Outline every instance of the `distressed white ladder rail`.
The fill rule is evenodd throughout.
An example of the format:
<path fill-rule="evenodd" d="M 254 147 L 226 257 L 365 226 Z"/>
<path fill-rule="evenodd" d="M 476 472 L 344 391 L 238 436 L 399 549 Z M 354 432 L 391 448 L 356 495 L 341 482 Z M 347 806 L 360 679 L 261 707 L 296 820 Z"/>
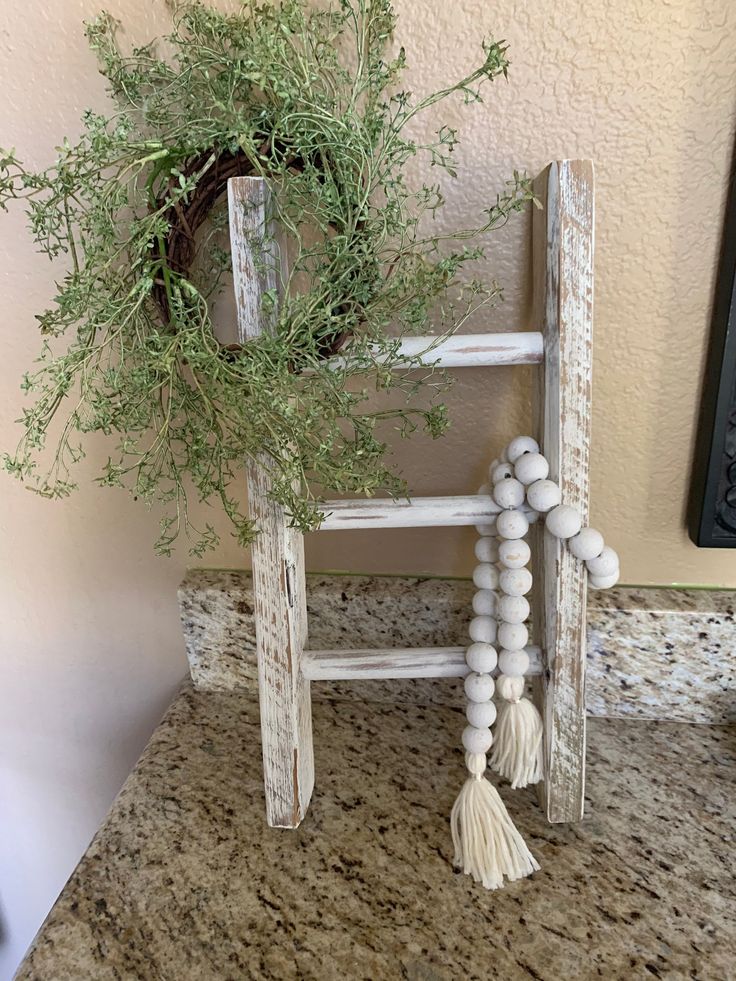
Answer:
<path fill-rule="evenodd" d="M 303 540 L 301 533 L 290 526 L 283 509 L 270 498 L 271 483 L 267 468 L 248 460 L 246 470 L 250 513 L 260 532 L 252 545 L 252 563 L 261 727 L 267 819 L 270 826 L 296 827 L 306 814 L 314 782 L 310 686 L 300 666 L 307 633 L 307 619 Z M 238 177 L 228 181 L 231 244 L 239 339 L 244 344 L 266 329 L 261 301 L 266 290 L 278 288 L 279 279 L 274 237 L 269 226 L 270 191 L 262 178 Z M 261 240 L 269 243 L 259 263 L 255 263 L 253 253 Z M 271 253 L 273 261 L 264 262 Z"/>
<path fill-rule="evenodd" d="M 409 364 L 405 366 L 400 363 L 401 358 L 419 360 L 419 364 L 445 368 L 481 367 L 532 364 L 540 364 L 544 357 L 543 336 L 541 332 L 506 332 L 499 333 L 458 334 L 439 340 L 435 336 L 427 335 L 404 339 L 390 358 L 393 370 L 411 370 L 415 365 Z M 337 366 L 347 363 L 349 356 L 349 348 L 347 355 L 330 359 L 330 364 Z M 387 359 L 386 355 L 375 358 L 379 363 Z"/>
<path fill-rule="evenodd" d="M 308 650 L 304 652 L 302 667 L 304 674 L 310 681 L 331 680 L 389 679 L 446 678 L 463 678 L 470 672 L 465 659 L 466 647 L 428 647 L 424 648 Z M 530 658 L 529 675 L 539 674 L 542 669 L 541 651 L 538 647 L 530 646 L 526 648 Z"/>
<path fill-rule="evenodd" d="M 447 338 L 417 337 L 402 341 L 398 351 L 406 358 L 448 368 L 538 363 L 534 405 L 536 434 L 549 461 L 551 478 L 559 482 L 565 503 L 576 506 L 587 519 L 590 428 L 593 261 L 593 173 L 590 161 L 561 161 L 550 165 L 535 181 L 535 194 L 543 206 L 533 214 L 534 322 L 542 332 L 466 335 Z M 309 685 L 312 680 L 461 677 L 467 672 L 463 648 L 305 650 L 307 630 L 303 540 L 271 498 L 267 468 L 249 461 L 247 475 L 251 514 L 259 527 L 252 558 L 267 817 L 269 824 L 295 828 L 306 813 L 314 781 Z M 532 674 L 544 721 L 546 774 L 541 796 L 549 822 L 577 821 L 582 817 L 585 765 L 585 573 L 582 565 L 539 522 L 536 526 L 539 547 L 535 550 L 535 636 L 542 648 L 529 648 Z M 253 239 L 265 235 L 269 192 L 260 178 L 232 178 L 228 186 L 235 288 L 240 340 L 245 342 L 267 328 L 260 305 L 263 292 L 277 284 L 277 266 L 253 262 Z M 476 525 L 487 522 L 500 509 L 489 496 L 471 495 L 393 500 L 328 501 L 321 507 L 326 516 L 320 530 Z"/>
<path fill-rule="evenodd" d="M 564 502 L 578 509 L 587 525 L 589 505 L 589 458 L 591 419 L 594 216 L 594 170 L 590 161 L 562 161 L 552 164 L 535 180 L 535 195 L 543 204 L 533 215 L 534 319 L 543 327 L 545 356 L 543 368 L 537 374 L 534 407 L 537 434 L 550 465 L 550 477 L 559 484 Z M 545 782 L 540 785 L 540 797 L 550 823 L 573 822 L 582 819 L 584 804 L 586 736 L 585 695 L 586 627 L 586 571 L 561 541 L 539 527 L 534 579 L 540 585 L 534 606 L 535 636 L 547 654 L 546 670 L 536 682 L 538 702 L 544 720 Z"/>
<path fill-rule="evenodd" d="M 464 496 L 430 497 L 418 497 L 410 499 L 363 499 L 326 501 L 320 508 L 326 516 L 319 530 L 330 530 L 427 527 L 470 526 L 486 522 L 502 510 L 491 497 L 486 495 L 468 495 Z M 531 513 L 529 508 L 525 506 L 524 511 Z"/>

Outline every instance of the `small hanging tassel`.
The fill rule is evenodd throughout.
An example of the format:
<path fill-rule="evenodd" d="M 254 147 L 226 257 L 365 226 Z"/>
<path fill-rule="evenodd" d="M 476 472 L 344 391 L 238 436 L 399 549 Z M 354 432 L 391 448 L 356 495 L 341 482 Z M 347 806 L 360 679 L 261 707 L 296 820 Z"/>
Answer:
<path fill-rule="evenodd" d="M 503 700 L 500 707 L 495 729 L 493 749 L 490 764 L 493 769 L 510 782 L 513 790 L 544 780 L 543 741 L 543 725 L 541 717 L 535 705 L 523 695 L 524 677 L 510 677 L 502 675 L 497 679 L 496 690 Z"/>
<path fill-rule="evenodd" d="M 539 866 L 509 816 L 501 798 L 493 785 L 483 777 L 486 767 L 486 754 L 466 753 L 466 765 L 470 774 L 459 794 L 451 812 L 451 831 L 455 850 L 454 865 L 488 889 L 496 889 L 502 886 L 505 878 L 512 881 L 531 875 Z"/>

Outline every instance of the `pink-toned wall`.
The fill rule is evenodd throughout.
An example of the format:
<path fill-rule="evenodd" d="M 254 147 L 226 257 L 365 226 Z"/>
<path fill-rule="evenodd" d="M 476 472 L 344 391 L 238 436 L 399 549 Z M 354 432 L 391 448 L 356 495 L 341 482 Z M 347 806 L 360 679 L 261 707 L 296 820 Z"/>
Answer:
<path fill-rule="evenodd" d="M 448 194 L 445 222 L 471 222 L 514 166 L 532 173 L 556 157 L 591 157 L 596 161 L 598 189 L 594 439 L 592 482 L 594 520 L 621 552 L 625 582 L 736 585 L 736 560 L 730 551 L 698 551 L 687 541 L 683 517 L 736 108 L 736 6 L 728 0 L 618 0 L 513 2 L 398 0 L 401 39 L 408 49 L 412 88 L 418 92 L 458 76 L 477 60 L 481 35 L 492 31 L 511 45 L 510 83 L 496 83 L 483 106 L 449 106 L 432 121 L 459 124 L 465 139 L 458 160 L 461 180 Z M 8 477 L 1 477 L 0 547 L 3 555 L 0 625 L 3 664 L 0 691 L 0 923 L 0 978 L 9 976 L 186 671 L 174 591 L 188 561 L 184 549 L 169 561 L 152 555 L 157 519 L 121 492 L 96 490 L 84 480 L 103 460 L 104 444 L 93 444 L 78 495 L 58 505 L 33 497 Z M 81 21 L 97 12 L 101 0 L 28 1 L 3 6 L 0 32 L 0 139 L 37 167 L 48 163 L 61 136 L 75 134 L 82 109 L 104 106 L 103 86 L 82 35 Z M 400 444 L 402 466 L 416 493 L 474 491 L 490 451 L 527 423 L 527 369 L 464 373 L 450 398 L 453 432 L 440 444 Z M 20 406 L 19 378 L 39 349 L 33 316 L 52 295 L 53 268 L 32 250 L 19 209 L 0 217 L 0 269 L 4 348 L 0 366 L 0 444 L 13 445 Z M 393 535 L 313 535 L 307 546 L 309 568 L 467 574 L 470 541 L 464 532 L 408 531 Z M 524 219 L 502 233 L 486 269 L 507 287 L 507 300 L 485 323 L 512 328 L 528 326 L 528 227 Z M 163 0 L 108 0 L 107 7 L 140 41 L 158 31 L 166 19 Z M 248 559 L 228 542 L 206 564 L 238 567 Z"/>

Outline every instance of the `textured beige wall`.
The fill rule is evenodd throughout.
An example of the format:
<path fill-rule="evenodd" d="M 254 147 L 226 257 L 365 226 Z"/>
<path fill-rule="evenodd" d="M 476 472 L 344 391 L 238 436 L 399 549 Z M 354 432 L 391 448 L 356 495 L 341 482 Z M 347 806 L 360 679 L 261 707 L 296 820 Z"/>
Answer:
<path fill-rule="evenodd" d="M 686 541 L 683 513 L 734 120 L 736 84 L 736 5 L 727 0 L 549 2 L 398 0 L 402 39 L 406 43 L 416 92 L 459 75 L 474 62 L 480 36 L 490 29 L 511 43 L 511 82 L 495 84 L 484 106 L 447 108 L 437 119 L 462 125 L 461 182 L 450 193 L 447 221 L 469 222 L 495 192 L 500 179 L 515 166 L 534 172 L 554 157 L 592 157 L 596 160 L 598 188 L 593 518 L 621 552 L 627 582 L 736 584 L 736 559 L 730 551 L 699 551 Z M 0 595 L 2 807 L 0 919 L 0 977 L 6 977 L 93 831 L 185 670 L 174 592 L 188 559 L 182 554 L 167 562 L 150 552 L 158 521 L 120 492 L 96 490 L 88 484 L 70 501 L 55 505 L 34 497 L 8 478 L 1 478 L 0 538 L 5 568 Z M 62 134 L 74 135 L 82 108 L 103 106 L 103 91 L 79 25 L 97 10 L 101 0 L 28 0 L 3 4 L 0 22 L 0 144 L 13 144 L 27 161 L 43 166 Z M 501 441 L 526 426 L 528 370 L 464 373 L 451 396 L 454 430 L 441 444 L 401 446 L 403 468 L 416 493 L 472 491 L 481 481 L 484 464 Z M 0 216 L 0 263 L 4 347 L 0 367 L 0 445 L 12 444 L 19 407 L 18 379 L 39 348 L 33 315 L 51 296 L 53 268 L 29 245 L 20 213 Z M 469 569 L 470 537 L 464 532 L 407 531 L 400 534 L 313 536 L 308 545 L 309 567 L 465 574 Z M 522 220 L 498 237 L 490 270 L 507 286 L 507 301 L 491 318 L 494 325 L 528 327 L 528 229 Z M 149 0 L 108 0 L 108 9 L 134 26 L 138 38 L 148 37 L 164 7 Z M 242 565 L 243 557 L 228 543 L 208 564 Z M 87 464 L 92 472 L 104 457 L 104 446 L 95 443 Z"/>
<path fill-rule="evenodd" d="M 469 220 L 515 165 L 533 174 L 557 157 L 589 157 L 595 161 L 597 179 L 595 350 L 592 474 L 592 519 L 621 554 L 623 580 L 630 583 L 692 583 L 736 586 L 736 556 L 729 550 L 699 550 L 687 540 L 684 514 L 727 178 L 736 118 L 736 5 L 728 0 L 573 2 L 436 3 L 429 18 L 426 4 L 403 0 L 397 3 L 416 90 L 435 87 L 470 66 L 481 32 L 490 29 L 510 43 L 510 83 L 495 83 L 483 107 L 453 108 L 450 119 L 462 126 L 460 186 L 450 190 L 449 219 Z M 473 491 L 481 481 L 484 463 L 502 438 L 524 429 L 528 380 L 525 369 L 462 373 L 451 402 L 454 431 L 441 445 L 401 447 L 403 465 L 416 493 Z M 367 532 L 337 541 L 324 534 L 310 548 L 311 566 L 467 573 L 471 543 L 470 533 L 405 531 L 377 541 Z M 507 288 L 507 299 L 490 321 L 517 329 L 528 325 L 528 227 L 522 220 L 495 240 L 497 252 L 488 267 Z M 500 417 L 510 407 L 512 422 Z"/>

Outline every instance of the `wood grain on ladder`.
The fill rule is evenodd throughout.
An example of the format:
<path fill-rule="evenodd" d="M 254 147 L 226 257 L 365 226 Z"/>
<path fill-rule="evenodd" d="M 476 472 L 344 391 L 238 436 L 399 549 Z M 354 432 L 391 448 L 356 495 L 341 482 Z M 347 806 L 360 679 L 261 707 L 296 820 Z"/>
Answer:
<path fill-rule="evenodd" d="M 266 457 L 261 464 L 248 460 L 246 470 L 250 515 L 259 530 L 252 547 L 252 563 L 264 776 L 268 825 L 280 827 L 296 827 L 306 814 L 314 784 L 311 708 L 309 682 L 302 673 L 301 662 L 307 634 L 307 621 L 303 539 L 299 530 L 289 527 L 283 508 L 270 498 L 271 484 Z M 270 194 L 266 183 L 262 178 L 238 177 L 228 182 L 231 242 L 239 340 L 243 344 L 271 326 L 264 322 L 262 299 L 266 290 L 278 288 L 279 272 L 275 238 L 269 227 Z M 258 249 L 258 262 L 253 258 Z"/>
<path fill-rule="evenodd" d="M 550 478 L 559 482 L 564 503 L 578 508 L 587 525 L 589 505 L 589 460 L 591 417 L 593 265 L 593 169 L 591 161 L 561 161 L 550 165 L 535 181 L 535 193 L 544 207 L 535 211 L 533 225 L 535 325 L 542 325 L 545 355 L 535 394 L 536 431 L 550 465 Z M 559 539 L 540 529 L 535 550 L 535 581 L 541 585 L 534 606 L 536 635 L 547 657 L 546 672 L 537 684 L 544 724 L 547 779 L 540 790 L 549 822 L 580 821 L 584 804 L 586 728 L 585 713 L 586 603 L 586 571 Z"/>

